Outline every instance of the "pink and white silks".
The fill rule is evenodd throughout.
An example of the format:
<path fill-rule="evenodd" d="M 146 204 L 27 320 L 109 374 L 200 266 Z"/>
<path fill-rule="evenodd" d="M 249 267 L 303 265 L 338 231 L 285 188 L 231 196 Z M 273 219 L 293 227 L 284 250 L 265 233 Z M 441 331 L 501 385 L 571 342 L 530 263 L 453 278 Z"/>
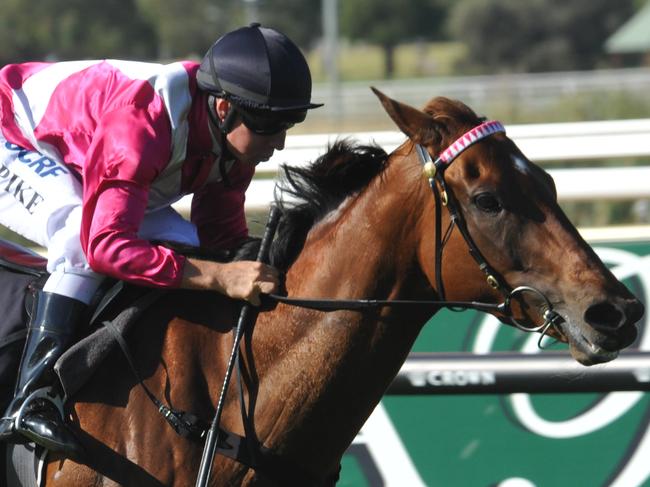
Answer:
<path fill-rule="evenodd" d="M 180 284 L 185 258 L 172 250 L 149 243 L 151 239 L 162 239 L 217 248 L 226 247 L 247 235 L 244 207 L 244 195 L 255 169 L 237 161 L 228 164 L 230 187 L 223 185 L 214 154 L 220 152 L 209 130 L 206 94 L 197 89 L 195 78 L 198 63 L 182 62 L 167 65 L 126 61 L 104 60 L 8 65 L 0 71 L 0 223 L 48 249 L 48 269 L 52 274 L 46 285 L 47 290 L 89 302 L 104 275 L 147 286 L 176 287 Z M 191 222 L 185 220 L 169 206 L 189 193 L 193 193 Z"/>

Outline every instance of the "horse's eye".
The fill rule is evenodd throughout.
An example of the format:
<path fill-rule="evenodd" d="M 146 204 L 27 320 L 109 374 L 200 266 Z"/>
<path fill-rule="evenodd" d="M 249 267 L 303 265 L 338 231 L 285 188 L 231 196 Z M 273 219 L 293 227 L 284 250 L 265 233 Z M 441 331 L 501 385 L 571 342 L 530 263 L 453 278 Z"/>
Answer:
<path fill-rule="evenodd" d="M 477 207 L 482 211 L 492 213 L 499 213 L 502 209 L 501 203 L 499 201 L 493 194 L 489 193 L 482 193 L 474 196 L 474 202 Z"/>

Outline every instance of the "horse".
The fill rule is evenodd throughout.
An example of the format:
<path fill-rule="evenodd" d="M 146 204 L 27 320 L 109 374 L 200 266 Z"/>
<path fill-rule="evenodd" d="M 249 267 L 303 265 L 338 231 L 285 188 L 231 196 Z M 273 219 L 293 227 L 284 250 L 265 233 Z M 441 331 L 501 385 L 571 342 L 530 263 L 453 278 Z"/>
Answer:
<path fill-rule="evenodd" d="M 270 261 L 285 273 L 282 296 L 369 304 L 362 307 L 325 310 L 266 299 L 254 325 L 246 327 L 240 346 L 240 380 L 233 380 L 226 389 L 220 426 L 247 445 L 241 451 L 257 459 L 252 465 L 218 454 L 213 461 L 209 486 L 335 485 L 344 453 L 400 369 L 423 325 L 446 303 L 485 303 L 484 309 L 508 324 L 537 331 L 567 343 L 572 356 L 585 366 L 608 361 L 636 340 L 635 322 L 643 316 L 643 305 L 606 268 L 559 207 L 552 178 L 521 152 L 497 122 L 487 122 L 462 102 L 436 96 L 421 111 L 374 90 L 385 110 L 406 137 L 402 145 L 389 154 L 375 146 L 340 140 L 308 167 L 284 167 L 284 189 L 295 198 L 277 197 L 281 215 Z M 119 349 L 112 352 L 82 389 L 68 400 L 69 422 L 88 453 L 82 460 L 48 455 L 45 484 L 49 487 L 112 485 L 137 486 L 193 486 L 201 461 L 203 441 L 176 434 L 156 410 Z M 144 312 L 127 337 L 133 365 L 150 391 L 171 406 L 208 421 L 213 417 L 233 344 L 232 333 L 241 305 L 210 292 L 170 291 Z"/>

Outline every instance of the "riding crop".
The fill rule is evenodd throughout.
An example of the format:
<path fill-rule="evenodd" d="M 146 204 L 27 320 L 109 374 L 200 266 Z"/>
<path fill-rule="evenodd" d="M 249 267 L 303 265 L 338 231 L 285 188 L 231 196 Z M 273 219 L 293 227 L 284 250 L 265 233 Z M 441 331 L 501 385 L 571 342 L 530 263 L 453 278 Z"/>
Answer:
<path fill-rule="evenodd" d="M 196 487 L 206 487 L 209 480 L 215 453 L 219 437 L 219 425 L 227 391 L 235 364 L 238 357 L 239 344 L 244 330 L 249 323 L 254 321 L 256 317 L 256 312 L 251 304 L 245 303 L 241 310 L 235 332 L 232 351 L 229 359 L 223 384 L 213 421 L 207 435 L 197 478 Z M 270 210 L 268 219 L 257 256 L 257 262 L 267 262 L 271 244 L 275 235 L 281 212 L 274 204 Z"/>

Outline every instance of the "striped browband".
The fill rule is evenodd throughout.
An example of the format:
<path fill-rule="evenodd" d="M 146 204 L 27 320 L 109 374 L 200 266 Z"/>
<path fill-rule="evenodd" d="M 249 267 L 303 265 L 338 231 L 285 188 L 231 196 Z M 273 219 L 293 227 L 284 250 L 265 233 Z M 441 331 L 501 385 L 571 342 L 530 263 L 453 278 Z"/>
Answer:
<path fill-rule="evenodd" d="M 453 142 L 447 149 L 443 151 L 435 162 L 448 164 L 454 160 L 457 156 L 473 144 L 495 133 L 501 132 L 506 133 L 504 126 L 498 121 L 491 120 L 493 121 L 487 121 L 475 127 Z"/>

